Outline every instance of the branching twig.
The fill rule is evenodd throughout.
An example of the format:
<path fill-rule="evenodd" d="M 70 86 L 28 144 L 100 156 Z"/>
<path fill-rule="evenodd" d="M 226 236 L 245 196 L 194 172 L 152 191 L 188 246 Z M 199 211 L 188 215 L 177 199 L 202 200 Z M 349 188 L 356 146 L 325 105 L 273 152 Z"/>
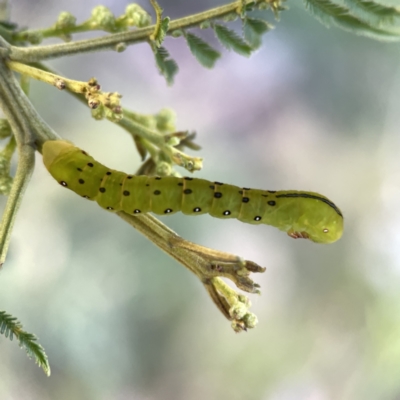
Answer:
<path fill-rule="evenodd" d="M 138 136 L 157 146 L 162 153 L 173 163 L 185 168 L 191 172 L 202 169 L 202 159 L 198 157 L 192 157 L 182 152 L 173 146 L 178 140 L 170 135 L 165 135 L 149 128 L 131 118 L 134 114 L 129 112 L 124 112 L 118 101 L 118 111 L 120 115 L 125 117 L 112 120 L 134 136 Z M 72 94 L 76 96 L 79 100 L 83 100 L 82 93 L 88 101 L 89 107 L 92 107 L 91 102 L 98 101 L 105 105 L 108 98 L 107 94 L 98 90 L 99 86 L 96 80 L 92 79 L 88 82 L 82 82 L 66 78 L 50 71 L 49 68 L 41 69 L 17 62 L 8 60 L 5 64 L 13 70 L 57 87 L 57 88 L 67 90 Z M 53 132 L 48 132 L 48 127 L 46 124 L 44 133 L 40 117 L 34 110 L 29 109 L 30 117 L 36 125 L 40 125 L 36 129 L 45 134 L 45 140 L 50 140 Z M 115 92 L 110 95 L 116 96 Z"/>
<path fill-rule="evenodd" d="M 0 104 L 9 122 L 13 132 L 17 143 L 19 156 L 17 169 L 0 226 L 0 267 L 4 263 L 8 249 L 12 230 L 19 207 L 33 171 L 35 158 L 35 150 L 33 146 L 34 142 L 32 132 L 26 119 L 26 114 L 20 111 L 19 96 L 16 96 L 14 84 L 15 79 L 4 63 L 0 61 L 0 92 L 3 94 L 0 97 Z"/>
<path fill-rule="evenodd" d="M 111 120 L 117 120 L 122 118 L 122 111 L 120 105 L 120 101 L 121 95 L 115 92 L 103 92 L 100 90 L 100 86 L 95 78 L 91 78 L 88 82 L 85 82 L 69 79 L 46 70 L 38 68 L 14 61 L 6 61 L 7 66 L 11 69 L 22 74 L 22 76 L 27 76 L 41 81 L 54 86 L 61 90 L 65 89 L 74 94 L 83 95 L 86 100 L 89 107 L 93 110 L 97 109 L 101 105 L 109 109 L 112 116 Z"/>
<path fill-rule="evenodd" d="M 82 93 L 87 93 L 87 83 L 69 80 L 54 74 L 47 69 L 40 70 L 16 61 L 29 62 L 64 55 L 103 49 L 124 41 L 128 44 L 135 41 L 148 40 L 149 36 L 154 30 L 154 26 L 135 31 L 112 35 L 103 38 L 53 46 L 32 47 L 27 49 L 10 46 L 5 41 L 0 39 L 0 50 L 9 56 L 7 60 L 2 62 L 0 67 L 0 92 L 2 93 L 0 105 L 3 108 L 17 141 L 19 156 L 17 172 L 0 229 L 0 262 L 4 262 L 13 222 L 25 188 L 33 168 L 35 145 L 40 152 L 44 141 L 60 139 L 56 133 L 43 121 L 21 89 L 12 73 L 6 66 L 25 75 L 53 84 L 61 89 L 66 89 L 82 100 Z M 201 281 L 219 309 L 232 323 L 234 330 L 238 332 L 255 326 L 257 322 L 255 315 L 248 311 L 250 303 L 246 296 L 237 293 L 219 278 L 224 277 L 234 282 L 238 288 L 251 293 L 259 293 L 259 286 L 249 278 L 250 272 L 264 272 L 263 268 L 254 263 L 233 255 L 197 245 L 183 239 L 151 215 L 133 216 L 118 211 L 118 216 L 134 227 L 159 247 L 195 274 Z M 139 137 L 144 143 L 148 143 L 147 149 L 153 156 L 182 166 L 191 171 L 201 169 L 201 159 L 188 156 L 176 148 L 182 138 L 186 137 L 187 133 L 171 133 L 167 130 L 160 130 L 138 123 L 136 115 L 127 113 L 126 117 L 114 121 L 135 137 Z M 212 10 L 172 22 L 170 26 L 171 30 L 195 26 L 206 20 L 221 17 L 232 12 L 240 12 L 243 5 L 254 2 L 247 0 L 242 0 Z"/>
<path fill-rule="evenodd" d="M 82 53 L 86 53 L 96 51 L 111 50 L 121 43 L 128 45 L 148 40 L 155 30 L 156 26 L 152 25 L 147 27 L 131 31 L 119 33 L 111 34 L 99 38 L 83 40 L 53 45 L 41 46 L 34 46 L 26 48 L 11 46 L 9 56 L 11 60 L 20 62 L 31 63 L 43 60 Z M 238 1 L 196 14 L 175 20 L 170 21 L 168 35 L 176 30 L 189 28 L 194 26 L 198 26 L 203 22 L 217 18 L 221 18 L 232 13 L 240 12 L 244 4 L 248 4 L 252 3 L 256 5 L 260 3 L 265 3 L 265 0 L 242 0 Z"/>
<path fill-rule="evenodd" d="M 202 158 L 190 156 L 180 151 L 174 147 L 168 144 L 168 137 L 150 129 L 135 121 L 125 117 L 116 123 L 133 135 L 137 135 L 150 142 L 158 146 L 165 154 L 174 163 L 186 169 L 191 172 L 202 169 Z"/>
<path fill-rule="evenodd" d="M 130 224 L 164 251 L 194 273 L 201 280 L 214 302 L 227 319 L 232 321 L 233 329 L 238 332 L 255 326 L 257 322 L 255 315 L 249 312 L 250 303 L 246 296 L 238 294 L 218 277 L 225 277 L 231 280 L 242 290 L 252 293 L 260 293 L 258 284 L 254 283 L 249 277 L 251 272 L 264 272 L 266 269 L 253 262 L 245 260 L 231 254 L 210 249 L 190 242 L 182 238 L 151 215 L 132 216 L 123 212 L 117 212 L 118 216 Z"/>
<path fill-rule="evenodd" d="M 83 82 L 70 79 L 60 76 L 42 69 L 35 68 L 31 66 L 19 62 L 13 61 L 7 61 L 6 63 L 9 68 L 13 70 L 22 74 L 41 81 L 54 86 L 61 90 L 66 89 L 72 92 L 84 94 L 87 90 L 88 82 Z"/>
<path fill-rule="evenodd" d="M 28 98 L 23 91 L 21 87 L 16 80 L 13 74 L 1 60 L 2 87 L 0 87 L 0 91 L 3 102 L 8 103 L 10 111 L 14 112 L 17 119 L 22 118 L 23 123 L 28 127 L 29 126 L 34 134 L 35 135 L 30 138 L 32 146 L 34 142 L 40 146 L 45 140 L 55 140 L 60 138 L 53 129 L 48 126 L 48 125 L 36 111 Z M 8 49 L 9 45 L 4 39 L 0 37 L 0 49 Z"/>
<path fill-rule="evenodd" d="M 28 357 L 34 357 L 35 361 L 43 370 L 47 376 L 50 376 L 51 371 L 48 359 L 43 347 L 37 342 L 37 337 L 29 332 L 24 331 L 21 323 L 14 317 L 8 314 L 4 311 L 0 311 L 0 334 L 4 334 L 6 338 L 9 337 L 12 341 L 14 336 L 19 340 L 19 345 L 25 349 Z"/>
<path fill-rule="evenodd" d="M 248 311 L 250 303 L 245 296 L 239 295 L 218 277 L 225 277 L 231 279 L 240 289 L 253 293 L 259 293 L 258 285 L 249 278 L 250 272 L 264 272 L 263 268 L 254 263 L 230 254 L 209 249 L 184 240 L 154 217 L 150 215 L 132 216 L 121 212 L 117 214 L 133 226 L 162 249 L 198 276 L 217 306 L 226 317 L 231 320 L 235 331 L 239 331 L 254 327 L 257 321 L 256 317 Z M 0 86 L 0 90 L 6 94 L 1 105 L 5 110 L 7 117 L 17 120 L 11 126 L 14 132 L 20 132 L 19 125 L 24 126 L 27 133 L 19 133 L 23 144 L 21 148 L 19 167 L 12 191 L 16 196 L 9 198 L 10 210 L 4 214 L 1 234 L 2 246 L 2 260 L 4 261 L 13 222 L 22 194 L 33 167 L 34 154 L 33 139 L 40 144 L 46 140 L 54 140 L 59 138 L 47 129 L 43 132 L 40 118 L 26 97 L 21 91 L 11 72 L 3 65 L 2 72 L 6 80 L 0 81 L 4 87 Z M 129 121 L 128 127 L 138 134 L 157 142 L 165 152 L 168 146 L 163 136 L 157 132 L 153 132 L 134 121 Z M 182 153 L 170 146 L 172 150 L 170 156 Z M 15 117 L 12 110 L 21 110 Z M 33 130 L 28 129 L 30 123 Z M 9 99 L 10 104 L 4 100 Z M 151 136 L 145 136 L 150 132 Z"/>

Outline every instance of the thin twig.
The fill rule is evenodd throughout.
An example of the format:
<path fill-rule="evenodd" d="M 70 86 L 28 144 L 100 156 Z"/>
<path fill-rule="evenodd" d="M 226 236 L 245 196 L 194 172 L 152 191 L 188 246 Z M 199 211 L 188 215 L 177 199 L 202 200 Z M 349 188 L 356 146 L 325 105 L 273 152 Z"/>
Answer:
<path fill-rule="evenodd" d="M 125 117 L 116 122 L 116 123 L 133 135 L 137 135 L 159 147 L 172 162 L 186 169 L 191 172 L 202 169 L 202 158 L 190 156 L 184 153 L 167 143 L 168 137 L 159 133 L 159 132 L 152 130 L 137 122 Z"/>
<path fill-rule="evenodd" d="M 67 89 L 72 92 L 79 93 L 85 93 L 87 90 L 88 82 L 77 81 L 60 76 L 53 73 L 24 64 L 19 62 L 13 61 L 7 61 L 6 63 L 9 68 L 13 70 L 22 74 L 49 84 L 54 86 L 60 89 Z"/>
<path fill-rule="evenodd" d="M 4 77 L 7 76 L 3 82 L 8 88 L 10 95 L 9 101 L 12 109 L 17 113 L 17 116 L 24 116 L 25 123 L 29 126 L 34 133 L 31 138 L 32 142 L 39 146 L 39 151 L 42 144 L 47 140 L 56 140 L 61 138 L 57 134 L 43 119 L 37 112 L 10 70 L 4 65 L 3 71 Z M 3 93 L 3 89 L 0 92 Z"/>
<path fill-rule="evenodd" d="M 20 105 L 15 97 L 14 89 L 15 79 L 4 63 L 0 60 L 0 105 L 9 122 L 16 139 L 18 150 L 18 164 L 16 173 L 10 193 L 7 202 L 0 227 L 0 267 L 5 261 L 10 241 L 12 230 L 19 207 L 33 171 L 35 159 L 35 150 L 33 146 L 34 141 L 31 129 L 24 113 L 19 111 Z"/>
<path fill-rule="evenodd" d="M 188 241 L 182 238 L 156 218 L 148 214 L 135 216 L 117 211 L 117 215 L 136 229 L 164 251 L 183 265 L 197 276 L 204 285 L 214 302 L 226 318 L 232 321 L 232 325 L 235 331 L 239 331 L 254 327 L 258 321 L 255 315 L 249 312 L 250 302 L 245 296 L 238 294 L 219 278 L 225 277 L 233 281 L 240 289 L 252 293 L 260 293 L 259 286 L 249 278 L 250 272 L 264 272 L 265 268 L 261 267 L 254 263 L 228 253 L 222 252 L 204 247 Z"/>
<path fill-rule="evenodd" d="M 254 327 L 257 322 L 256 316 L 248 311 L 250 303 L 246 297 L 238 294 L 219 278 L 224 276 L 234 282 L 238 288 L 251 293 L 259 293 L 259 285 L 255 284 L 248 276 L 253 272 L 263 272 L 265 269 L 252 262 L 233 255 L 197 245 L 182 238 L 154 217 L 150 215 L 133 216 L 119 211 L 117 215 L 134 227 L 164 251 L 198 276 L 219 309 L 230 320 L 235 331 L 239 331 Z M 12 72 L 7 67 L 3 61 L 0 66 L 0 91 L 2 95 L 0 105 L 4 110 L 16 137 L 19 154 L 19 161 L 17 171 L 0 230 L 0 263 L 4 262 L 9 242 L 11 231 L 15 216 L 34 165 L 34 151 L 36 143 L 40 152 L 41 144 L 47 140 L 56 140 L 60 138 L 40 117 L 18 84 Z M 186 155 L 165 142 L 165 137 L 157 132 L 152 131 L 131 120 L 126 121 L 119 123 L 126 129 L 151 141 L 158 144 L 161 150 L 177 163 L 192 163 L 192 169 L 198 169 L 200 160 L 185 159 Z M 14 68 L 18 64 L 13 63 Z"/>
<path fill-rule="evenodd" d="M 83 40 L 53 45 L 41 46 L 34 46 L 26 48 L 11 46 L 10 55 L 11 60 L 30 63 L 48 59 L 71 55 L 96 51 L 111 50 L 121 43 L 128 45 L 148 40 L 150 36 L 154 31 L 156 26 L 152 25 L 147 27 L 131 31 L 119 33 L 111 34 L 99 38 Z M 223 17 L 233 12 L 240 12 L 243 5 L 253 3 L 256 5 L 266 0 L 241 0 L 196 14 L 175 20 L 170 21 L 168 35 L 175 30 L 188 28 L 199 25 L 205 21 Z"/>

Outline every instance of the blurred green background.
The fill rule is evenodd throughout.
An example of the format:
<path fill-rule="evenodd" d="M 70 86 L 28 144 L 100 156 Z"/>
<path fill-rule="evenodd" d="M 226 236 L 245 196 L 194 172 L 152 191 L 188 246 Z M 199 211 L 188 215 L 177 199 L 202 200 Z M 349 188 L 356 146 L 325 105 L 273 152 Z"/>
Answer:
<path fill-rule="evenodd" d="M 276 29 L 265 36 L 264 45 L 249 60 L 227 50 L 212 71 L 204 69 L 194 60 L 182 39 L 167 38 L 165 45 L 181 68 L 174 85 L 168 88 L 155 67 L 151 51 L 146 44 L 134 45 L 122 54 L 107 52 L 62 58 L 49 63 L 70 78 L 84 81 L 95 75 L 104 90 L 123 93 L 123 105 L 142 113 L 154 113 L 167 106 L 177 111 L 179 129 L 196 130 L 205 166 L 196 176 L 256 188 L 313 190 L 330 197 L 345 214 L 345 234 L 339 242 L 328 246 L 293 240 L 271 227 L 245 225 L 235 220 L 223 221 L 204 216 L 194 218 L 175 215 L 162 220 L 184 237 L 202 245 L 237 254 L 267 267 L 266 273 L 253 277 L 262 287 L 262 296 L 250 295 L 259 323 L 256 329 L 237 335 L 213 304 L 197 279 L 120 219 L 55 184 L 37 156 L 37 166 L 17 220 L 9 254 L 0 276 L 0 308 L 18 317 L 28 331 L 36 333 L 49 356 L 53 375 L 48 379 L 15 344 L 0 336 L 0 400 L 129 399 L 142 400 L 165 399 L 264 399 L 273 400 L 400 399 L 400 92 L 399 45 L 379 42 L 323 27 L 305 11 L 300 2 L 292 0 Z M 71 140 L 108 166 L 133 173 L 140 163 L 130 136 L 111 123 L 91 120 L 89 111 L 66 93 L 33 81 L 31 90 L 32 102 L 49 124 L 64 138 Z M 12 21 L 35 28 L 52 25 L 60 11 L 70 11 L 81 21 L 87 18 L 97 1 L 39 1 L 19 0 L 12 3 Z M 211 8 L 222 1 L 160 1 L 167 14 L 174 18 Z M 123 13 L 127 3 L 121 0 L 102 1 L 117 15 Z M 146 1 L 140 2 L 149 11 Z"/>

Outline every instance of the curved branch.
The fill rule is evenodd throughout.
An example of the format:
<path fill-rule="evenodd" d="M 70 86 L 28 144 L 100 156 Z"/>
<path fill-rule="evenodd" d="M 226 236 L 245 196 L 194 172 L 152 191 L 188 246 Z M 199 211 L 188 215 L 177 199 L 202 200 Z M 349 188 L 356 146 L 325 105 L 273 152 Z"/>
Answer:
<path fill-rule="evenodd" d="M 9 245 L 11 234 L 15 219 L 17 213 L 34 168 L 35 156 L 34 154 L 35 150 L 29 145 L 19 146 L 19 159 L 16 173 L 3 215 L 0 228 L 0 267 L 5 261 Z M 13 127 L 14 133 L 16 131 Z"/>
<path fill-rule="evenodd" d="M 0 93 L 5 96 L 7 93 L 7 101 L 10 112 L 14 112 L 17 119 L 21 118 L 27 129 L 28 125 L 34 133 L 30 133 L 30 141 L 33 146 L 34 143 L 40 147 L 43 142 L 47 140 L 56 140 L 61 138 L 57 134 L 42 118 L 37 112 L 17 81 L 13 73 L 8 68 L 5 62 L 1 61 L 1 70 L 2 80 L 0 88 Z M 0 44 L 4 43 L 0 40 Z"/>
<path fill-rule="evenodd" d="M 121 212 L 117 212 L 118 216 L 135 228 L 164 251 L 183 265 L 197 276 L 203 284 L 212 299 L 224 316 L 232 321 L 232 327 L 237 332 L 255 327 L 257 320 L 256 316 L 248 310 L 251 304 L 247 297 L 236 292 L 219 278 L 226 277 L 235 283 L 238 288 L 251 293 L 260 293 L 259 286 L 249 278 L 250 272 L 264 272 L 265 268 L 234 255 L 207 248 L 188 241 L 178 235 L 150 214 L 134 216 Z"/>
<path fill-rule="evenodd" d="M 38 80 L 54 86 L 61 90 L 64 89 L 71 90 L 69 91 L 82 94 L 87 91 L 88 82 L 83 82 L 70 79 L 60 76 L 42 69 L 37 68 L 21 63 L 14 61 L 7 61 L 6 63 L 9 68 L 14 71 L 18 72 L 24 76 L 28 76 Z"/>
<path fill-rule="evenodd" d="M 15 136 L 18 148 L 19 159 L 16 173 L 0 226 L 0 267 L 5 261 L 9 245 L 12 230 L 17 213 L 34 168 L 35 156 L 35 150 L 33 146 L 33 136 L 26 119 L 26 115 L 20 111 L 19 105 L 14 96 L 14 78 L 11 72 L 7 68 L 4 62 L 0 62 L 0 105 L 8 120 Z"/>
<path fill-rule="evenodd" d="M 18 162 L 17 169 L 2 219 L 0 229 L 0 266 L 4 263 L 8 250 L 11 234 L 17 213 L 34 168 L 36 144 L 40 146 L 44 141 L 59 139 L 58 135 L 52 130 L 36 111 L 18 83 L 14 75 L 7 67 L 4 61 L 0 60 L 0 105 L 9 122 L 17 143 L 18 153 Z"/>
<path fill-rule="evenodd" d="M 139 136 L 155 145 L 168 156 L 171 162 L 184 168 L 191 172 L 199 170 L 202 168 L 202 158 L 190 156 L 184 153 L 167 143 L 169 138 L 165 135 L 159 133 L 159 132 L 152 130 L 137 122 L 124 116 L 125 117 L 115 123 L 119 125 L 134 136 L 135 135 Z"/>
<path fill-rule="evenodd" d="M 121 43 L 129 45 L 148 40 L 156 27 L 155 24 L 147 27 L 131 31 L 112 34 L 98 38 L 44 46 L 34 46 L 27 48 L 12 46 L 10 48 L 10 59 L 21 62 L 30 63 L 63 56 L 96 51 L 111 50 Z M 265 0 L 241 0 L 196 14 L 171 21 L 169 25 L 169 34 L 175 30 L 182 29 L 186 29 L 194 26 L 198 26 L 203 22 L 217 18 L 221 18 L 234 12 L 236 13 L 241 11 L 243 6 L 253 3 L 255 5 L 261 3 L 265 3 Z"/>

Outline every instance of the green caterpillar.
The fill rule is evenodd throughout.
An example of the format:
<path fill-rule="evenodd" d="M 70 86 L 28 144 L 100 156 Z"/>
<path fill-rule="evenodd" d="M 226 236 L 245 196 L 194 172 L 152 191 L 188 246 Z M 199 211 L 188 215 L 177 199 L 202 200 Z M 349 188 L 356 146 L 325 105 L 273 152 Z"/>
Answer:
<path fill-rule="evenodd" d="M 319 243 L 333 243 L 341 237 L 343 229 L 343 215 L 337 206 L 327 198 L 317 193 L 288 190 L 289 191 L 268 191 L 245 188 L 189 177 L 182 178 L 172 177 L 134 176 L 110 169 L 96 161 L 84 151 L 65 141 L 46 141 L 43 146 L 43 161 L 52 176 L 63 186 L 90 200 L 94 200 L 103 208 L 113 211 L 123 211 L 132 215 L 151 212 L 162 215 L 175 213 L 179 211 L 188 215 L 197 215 L 208 213 L 214 217 L 223 219 L 236 218 L 241 221 L 253 224 L 268 224 L 278 228 L 294 238 L 307 238 Z"/>

